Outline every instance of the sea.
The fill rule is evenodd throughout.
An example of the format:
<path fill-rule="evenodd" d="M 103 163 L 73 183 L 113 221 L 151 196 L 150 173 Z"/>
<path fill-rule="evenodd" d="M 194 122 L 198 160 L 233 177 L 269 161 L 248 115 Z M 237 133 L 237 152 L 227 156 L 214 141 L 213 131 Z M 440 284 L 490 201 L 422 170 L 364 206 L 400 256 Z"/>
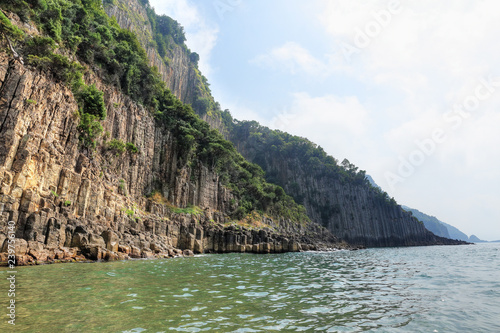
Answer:
<path fill-rule="evenodd" d="M 500 242 L 474 245 L 368 249 L 355 251 L 310 252 L 262 255 L 248 254 L 217 254 L 183 258 L 91 263 L 57 264 L 17 268 L 15 275 L 15 326 L 9 323 L 9 286 L 7 267 L 0 268 L 1 332 L 274 332 L 500 332 Z"/>

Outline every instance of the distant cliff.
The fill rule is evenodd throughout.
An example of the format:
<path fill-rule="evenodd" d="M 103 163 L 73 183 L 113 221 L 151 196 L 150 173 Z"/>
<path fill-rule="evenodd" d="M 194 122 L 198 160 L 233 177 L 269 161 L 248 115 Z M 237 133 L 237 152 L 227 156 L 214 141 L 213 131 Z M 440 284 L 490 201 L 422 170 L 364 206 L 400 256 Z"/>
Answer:
<path fill-rule="evenodd" d="M 385 246 L 403 246 L 457 243 L 445 238 L 437 236 L 427 230 L 422 223 L 407 212 L 385 193 L 369 184 L 363 171 L 360 171 L 346 160 L 341 164 L 327 154 L 319 147 L 307 140 L 278 131 L 271 130 L 254 122 L 236 122 L 231 130 L 232 140 L 243 155 L 250 160 L 260 165 L 266 172 L 269 181 L 280 185 L 300 203 L 304 205 L 311 219 L 319 222 L 340 238 L 352 244 L 359 244 L 370 247 Z"/>
<path fill-rule="evenodd" d="M 267 180 L 281 186 L 298 202 L 304 205 L 310 218 L 326 227 L 333 233 L 348 242 L 368 246 L 404 246 L 455 243 L 443 238 L 437 237 L 416 220 L 382 192 L 368 186 L 364 181 L 364 174 L 355 180 L 349 177 L 342 177 L 346 174 L 339 165 L 333 174 L 323 171 L 331 168 L 325 160 L 313 159 L 311 166 L 308 159 L 315 156 L 305 157 L 295 152 L 282 154 L 273 150 L 273 145 L 257 139 L 259 133 L 267 135 L 269 130 L 259 126 L 246 130 L 240 130 L 247 124 L 241 123 L 235 126 L 229 113 L 223 112 L 210 94 L 207 83 L 203 78 L 190 58 L 190 52 L 183 44 L 179 45 L 174 42 L 171 36 L 167 49 L 166 60 L 161 58 L 158 51 L 158 45 L 154 45 L 151 27 L 158 18 L 150 13 L 151 8 L 146 0 L 142 6 L 137 0 L 115 0 L 104 7 L 110 16 L 115 16 L 120 25 L 138 32 L 142 43 L 147 49 L 150 62 L 158 67 L 168 87 L 183 101 L 194 104 L 194 110 L 213 127 L 234 143 L 239 152 L 251 161 L 261 166 L 266 173 Z M 195 103 L 200 100 L 207 101 L 205 107 L 197 108 Z M 301 144 L 312 144 L 305 139 Z"/>
<path fill-rule="evenodd" d="M 470 242 L 485 242 L 481 240 L 474 235 L 468 236 L 457 228 L 451 225 L 439 220 L 435 216 L 430 216 L 415 209 L 404 206 L 403 205 L 403 209 L 410 212 L 418 219 L 423 222 L 427 229 L 440 236 L 463 241 Z"/>
<path fill-rule="evenodd" d="M 444 224 L 435 217 L 434 216 L 430 216 L 419 211 L 405 206 L 401 207 L 406 211 L 411 212 L 413 216 L 417 218 L 420 221 L 422 221 L 427 229 L 437 235 L 442 237 L 451 238 L 447 228 Z"/>

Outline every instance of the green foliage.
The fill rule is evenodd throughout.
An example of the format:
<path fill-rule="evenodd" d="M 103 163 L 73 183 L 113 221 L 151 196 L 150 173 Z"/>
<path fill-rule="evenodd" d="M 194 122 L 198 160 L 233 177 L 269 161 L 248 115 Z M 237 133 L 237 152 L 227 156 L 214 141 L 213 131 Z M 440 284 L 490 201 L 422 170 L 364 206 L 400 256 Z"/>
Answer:
<path fill-rule="evenodd" d="M 130 142 L 127 142 L 126 147 L 127 151 L 134 154 L 137 153 L 138 153 L 138 148 L 135 146 L 136 145 Z"/>
<path fill-rule="evenodd" d="M 172 209 L 173 213 L 180 214 L 189 214 L 197 216 L 203 214 L 203 210 L 200 207 L 196 206 L 189 205 L 188 207 L 184 208 L 172 207 Z"/>
<path fill-rule="evenodd" d="M 60 196 L 55 192 L 56 191 L 50 190 L 51 194 L 55 196 L 53 197 L 57 197 L 56 198 Z"/>
<path fill-rule="evenodd" d="M 56 42 L 50 36 L 35 36 L 26 40 L 23 52 L 28 60 L 28 64 L 53 75 L 56 80 L 68 85 L 72 88 L 73 92 L 77 92 L 82 85 L 83 87 L 83 79 L 82 79 L 84 68 L 78 62 L 70 60 L 68 57 L 54 53 L 57 47 Z"/>
<path fill-rule="evenodd" d="M 127 208 L 125 211 L 125 213 L 129 218 L 134 219 L 135 211 L 133 209 Z"/>
<path fill-rule="evenodd" d="M 193 51 L 190 55 L 190 61 L 196 66 L 198 66 L 198 64 L 200 57 L 198 53 L 194 52 Z"/>
<path fill-rule="evenodd" d="M 10 20 L 4 15 L 2 11 L 0 11 L 0 34 L 6 36 L 15 40 L 20 39 L 24 37 L 24 32 L 10 22 Z"/>
<path fill-rule="evenodd" d="M 67 207 L 71 205 L 73 203 L 69 200 L 67 200 L 64 202 L 64 206 Z"/>
<path fill-rule="evenodd" d="M 153 31 L 153 35 L 158 46 L 158 50 L 161 56 L 164 57 L 167 51 L 167 47 L 170 43 L 170 39 L 178 45 L 183 46 L 186 39 L 183 27 L 175 20 L 165 15 L 157 15 L 154 10 L 154 9 L 150 7 L 149 3 L 145 4 L 147 12 Z"/>
<path fill-rule="evenodd" d="M 122 140 L 118 139 L 111 139 L 107 144 L 107 149 L 115 152 L 117 156 L 118 155 L 124 153 L 126 149 L 126 145 Z"/>
<path fill-rule="evenodd" d="M 264 178 L 264 173 L 260 167 L 247 161 L 239 154 L 231 143 L 225 140 L 219 132 L 211 129 L 208 124 L 200 119 L 189 105 L 182 104 L 165 86 L 157 70 L 149 66 L 148 59 L 135 34 L 118 26 L 115 18 L 108 18 L 104 11 L 100 0 L 47 0 L 44 5 L 40 2 L 31 1 L 29 6 L 12 6 L 19 12 L 28 8 L 28 15 L 47 36 L 28 42 L 23 50 L 30 64 L 53 74 L 56 79 L 71 86 L 80 105 L 80 123 L 78 127 L 81 142 L 85 147 L 95 149 L 98 136 L 104 131 L 100 122 L 106 115 L 102 94 L 94 85 L 85 86 L 82 80 L 83 66 L 58 53 L 68 54 L 94 70 L 109 84 L 117 86 L 124 93 L 154 112 L 158 124 L 171 132 L 177 141 L 179 167 L 202 164 L 207 166 L 219 174 L 221 183 L 230 188 L 237 199 L 233 216 L 244 216 L 255 210 L 296 221 L 308 221 L 304 208 L 296 204 L 280 187 L 267 183 Z M 185 48 L 194 63 L 198 56 L 186 49 L 184 31 L 178 22 L 166 16 L 157 16 L 147 1 L 143 1 L 153 26 L 153 36 L 164 59 L 173 43 Z M 220 106 L 211 99 L 208 80 L 195 69 L 201 96 L 207 96 L 196 101 L 195 106 L 202 112 L 221 112 Z M 138 151 L 133 143 L 111 141 L 107 146 L 120 152 L 127 150 L 133 153 Z M 66 51 L 55 53 L 58 45 Z M 225 120 L 231 122 L 230 116 Z"/>
<path fill-rule="evenodd" d="M 209 99 L 207 98 L 202 97 L 198 97 L 193 104 L 193 109 L 195 110 L 197 114 L 201 114 L 202 115 L 207 113 L 210 109 L 211 104 Z"/>
<path fill-rule="evenodd" d="M 118 155 L 123 153 L 127 151 L 134 154 L 138 152 L 138 148 L 133 143 L 129 142 L 126 143 L 119 139 L 112 139 L 107 143 L 106 148 L 109 150 L 113 151 Z"/>
<path fill-rule="evenodd" d="M 99 91 L 94 84 L 89 86 L 85 86 L 79 91 L 78 96 L 80 107 L 83 113 L 93 115 L 103 121 L 106 117 L 106 109 L 103 97 L 103 92 Z"/>
<path fill-rule="evenodd" d="M 36 101 L 31 99 L 27 99 L 26 102 L 29 104 L 35 105 L 38 103 Z"/>
<path fill-rule="evenodd" d="M 56 48 L 56 44 L 54 40 L 50 37 L 46 36 L 34 36 L 33 38 L 29 38 L 26 42 L 26 47 L 28 52 L 32 55 L 36 55 L 40 57 L 46 57 L 51 56 Z"/>
<path fill-rule="evenodd" d="M 372 185 L 372 191 L 374 194 L 375 200 L 382 204 L 387 204 L 391 206 L 396 206 L 398 205 L 394 198 L 392 198 L 384 191 L 377 187 L 373 187 Z"/>
<path fill-rule="evenodd" d="M 233 125 L 233 119 L 228 109 L 224 109 L 226 110 L 220 112 L 220 115 L 225 128 L 230 132 L 232 131 Z"/>
<path fill-rule="evenodd" d="M 74 61 L 70 61 L 67 57 L 57 54 L 51 54 L 47 56 L 41 56 L 30 54 L 28 56 L 28 64 L 34 66 L 43 71 L 45 71 L 53 75 L 56 80 L 61 82 L 64 84 L 68 84 L 72 87 L 73 91 L 77 91 L 83 84 L 82 75 L 83 66 Z"/>
<path fill-rule="evenodd" d="M 86 113 L 80 114 L 80 123 L 77 129 L 80 134 L 79 138 L 83 146 L 89 148 L 94 149 L 96 148 L 97 140 L 98 136 L 103 132 L 103 128 L 98 118 L 94 115 Z"/>

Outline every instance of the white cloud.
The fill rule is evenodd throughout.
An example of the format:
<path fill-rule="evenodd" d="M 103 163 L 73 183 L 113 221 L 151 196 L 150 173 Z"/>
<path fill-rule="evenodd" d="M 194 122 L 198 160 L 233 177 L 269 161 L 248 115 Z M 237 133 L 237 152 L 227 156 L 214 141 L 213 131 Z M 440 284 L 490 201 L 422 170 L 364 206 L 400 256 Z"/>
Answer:
<path fill-rule="evenodd" d="M 280 69 L 292 74 L 296 74 L 303 73 L 307 75 L 324 75 L 328 67 L 321 61 L 312 56 L 308 50 L 304 48 L 296 42 L 288 42 L 281 46 L 273 49 L 268 53 L 260 55 L 249 62 L 264 67 L 275 69 Z"/>
<path fill-rule="evenodd" d="M 297 120 L 297 125 L 306 127 L 304 122 L 311 124 L 311 127 L 321 127 L 332 132 L 347 132 L 351 135 L 356 136 L 363 135 L 368 121 L 368 112 L 355 96 L 344 97 L 338 97 L 334 95 L 329 95 L 318 97 L 312 97 L 307 93 L 301 92 L 293 94 L 292 113 L 302 117 Z"/>
<path fill-rule="evenodd" d="M 219 30 L 218 26 L 206 20 L 200 13 L 197 7 L 193 5 L 187 0 L 150 0 L 150 4 L 154 7 L 157 14 L 164 14 L 171 17 L 177 21 L 183 26 L 186 33 L 186 44 L 193 52 L 197 52 L 200 56 L 199 67 L 205 76 L 209 76 L 212 71 L 210 64 L 211 51 L 215 47 Z"/>
<path fill-rule="evenodd" d="M 402 89 L 409 93 L 432 88 L 444 95 L 450 90 L 460 90 L 462 84 L 483 75 L 491 74 L 493 68 L 500 68 L 495 58 L 499 51 L 498 43 L 491 42 L 496 40 L 500 25 L 497 14 L 499 7 L 498 2 L 493 0 L 474 2 L 467 0 L 449 0 L 437 2 L 429 0 L 415 2 L 401 1 L 401 13 L 393 14 L 385 27 L 378 24 L 381 28 L 380 33 L 368 38 L 370 42 L 367 47 L 359 48 L 359 54 L 353 54 L 350 68 L 357 77 L 372 84 L 383 84 Z M 319 17 L 325 29 L 330 35 L 334 43 L 341 41 L 356 46 L 355 40 L 361 30 L 366 35 L 371 24 L 377 24 L 376 14 L 384 11 L 389 12 L 389 1 L 371 1 L 363 3 L 348 1 L 325 1 L 323 10 Z M 443 79 L 447 84 L 443 85 Z"/>
<path fill-rule="evenodd" d="M 339 97 L 332 94 L 316 97 L 304 92 L 292 93 L 291 106 L 273 114 L 273 118 L 264 123 L 272 128 L 276 128 L 292 134 L 301 136 L 321 145 L 330 154 L 339 159 L 348 158 L 355 163 L 365 162 L 367 160 L 355 156 L 354 151 L 360 152 L 367 150 L 371 151 L 372 144 L 367 135 L 369 125 L 371 121 L 369 111 L 353 96 Z M 365 153 L 366 158 L 371 154 Z"/>
<path fill-rule="evenodd" d="M 329 33 L 335 36 L 349 36 L 353 32 L 355 28 L 365 24 L 369 20 L 371 19 L 370 14 L 375 8 L 383 8 L 385 3 L 382 1 L 363 1 L 341 0 L 333 1 L 323 0 L 323 8 L 320 9 L 319 19 Z"/>
<path fill-rule="evenodd" d="M 373 164 L 370 169 L 378 179 L 383 179 L 385 171 L 396 171 L 399 156 L 407 157 L 416 147 L 415 141 L 429 138 L 436 127 L 445 129 L 448 137 L 413 175 L 391 193 L 401 202 L 418 203 L 422 211 L 426 209 L 470 233 L 474 232 L 470 224 L 474 218 L 476 232 L 487 238 L 500 218 L 499 213 L 483 214 L 492 198 L 497 198 L 500 174 L 500 153 L 497 147 L 500 142 L 497 126 L 500 120 L 500 90 L 496 91 L 487 101 L 482 101 L 479 108 L 455 130 L 443 118 L 443 114 L 472 94 L 480 79 L 500 75 L 500 65 L 498 61 L 500 21 L 498 17 L 499 3 L 494 0 L 401 1 L 401 13 L 392 16 L 390 22 L 371 38 L 366 47 L 358 47 L 358 52 L 352 54 L 350 60 L 341 57 L 340 41 L 355 46 L 361 30 L 364 34 L 370 23 L 376 22 L 375 13 L 388 9 L 389 1 L 369 1 L 361 2 L 344 0 L 334 1 L 324 0 L 317 15 L 332 44 L 337 46 L 336 62 L 344 62 L 344 67 L 339 64 L 336 68 L 358 81 L 364 90 L 375 89 L 390 97 L 385 101 L 377 101 L 373 109 L 372 119 L 378 119 L 387 126 L 379 126 L 377 136 L 370 136 L 376 142 L 380 163 Z"/>

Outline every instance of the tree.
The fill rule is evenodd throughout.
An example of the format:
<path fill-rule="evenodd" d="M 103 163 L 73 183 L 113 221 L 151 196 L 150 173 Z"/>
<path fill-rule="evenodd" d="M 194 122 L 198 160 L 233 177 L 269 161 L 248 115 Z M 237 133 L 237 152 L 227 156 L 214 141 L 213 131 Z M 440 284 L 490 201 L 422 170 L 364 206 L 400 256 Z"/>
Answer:
<path fill-rule="evenodd" d="M 95 84 L 91 84 L 93 85 L 86 86 L 80 91 L 79 96 L 80 97 L 82 113 L 86 114 L 90 114 L 95 116 L 102 120 L 106 119 L 106 109 L 103 97 L 103 92 L 102 92 L 96 88 Z"/>
<path fill-rule="evenodd" d="M 358 167 L 357 167 L 353 164 L 347 159 L 344 159 L 341 164 L 343 166 L 345 170 L 354 175 L 355 174 L 357 173 Z"/>
<path fill-rule="evenodd" d="M 103 129 L 102 125 L 101 125 L 96 116 L 89 114 L 82 114 L 80 119 L 80 123 L 78 127 L 80 134 L 79 138 L 83 145 L 84 146 L 90 149 L 95 149 L 96 145 L 96 138 L 102 133 Z"/>
<path fill-rule="evenodd" d="M 198 97 L 193 104 L 193 109 L 194 109 L 200 114 L 204 114 L 208 112 L 210 107 L 210 101 L 206 98 L 202 97 Z"/>
<path fill-rule="evenodd" d="M 196 66 L 198 66 L 198 64 L 200 57 L 198 53 L 194 52 L 193 51 L 190 55 L 190 59 L 192 63 Z"/>

